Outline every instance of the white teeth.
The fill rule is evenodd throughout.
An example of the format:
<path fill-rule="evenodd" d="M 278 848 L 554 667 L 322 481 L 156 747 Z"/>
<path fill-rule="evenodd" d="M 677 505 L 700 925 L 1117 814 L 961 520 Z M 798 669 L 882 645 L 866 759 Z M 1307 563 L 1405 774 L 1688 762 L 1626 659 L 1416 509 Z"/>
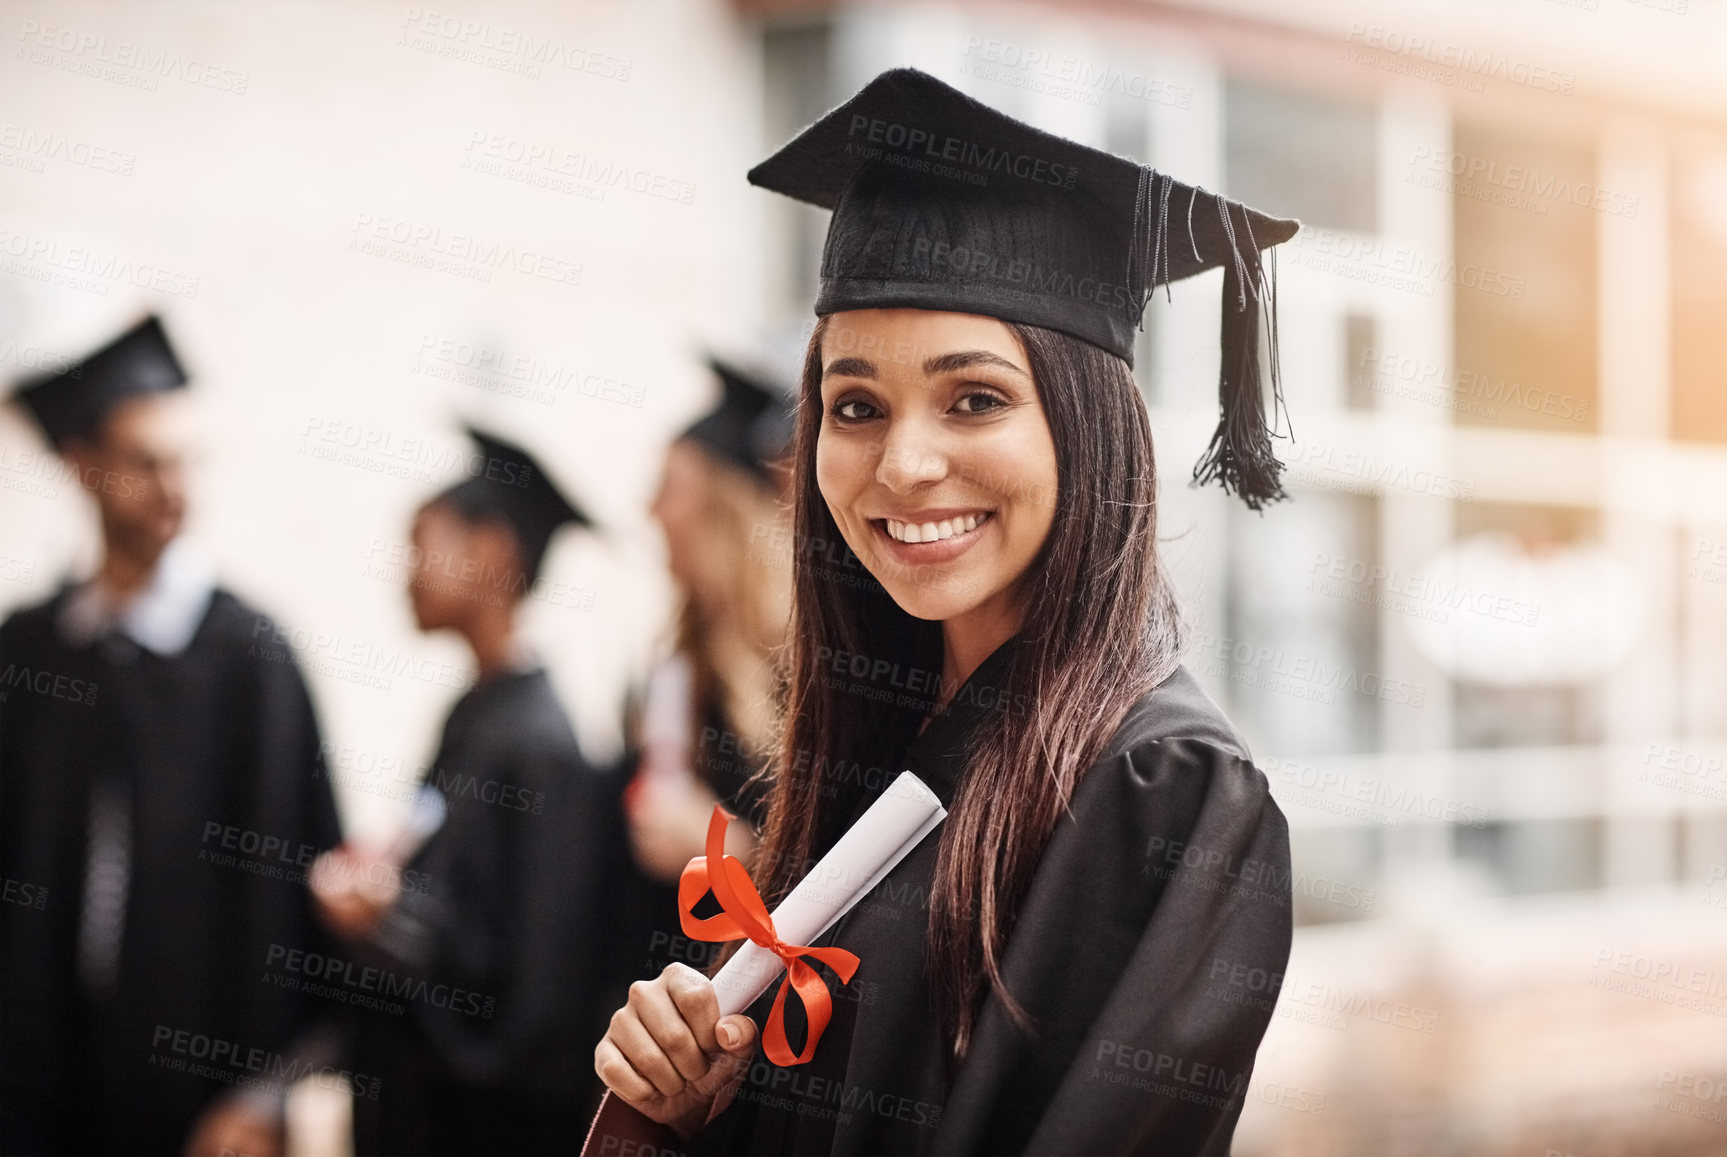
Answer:
<path fill-rule="evenodd" d="M 989 518 L 989 512 L 946 519 L 940 522 L 906 523 L 891 519 L 885 520 L 889 535 L 899 541 L 909 543 L 924 543 L 944 540 L 973 530 Z"/>

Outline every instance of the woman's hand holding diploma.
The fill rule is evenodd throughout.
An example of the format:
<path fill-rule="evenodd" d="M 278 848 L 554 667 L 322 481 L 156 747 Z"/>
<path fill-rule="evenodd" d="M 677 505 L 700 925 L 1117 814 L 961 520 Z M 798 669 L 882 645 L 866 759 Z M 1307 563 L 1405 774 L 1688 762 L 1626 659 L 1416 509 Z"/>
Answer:
<path fill-rule="evenodd" d="M 698 1132 L 714 1111 L 728 1103 L 755 1052 L 758 1030 L 749 1017 L 739 1014 L 722 1017 L 712 981 L 685 965 L 673 962 L 653 981 L 638 981 L 631 985 L 627 1004 L 612 1015 L 609 1030 L 594 1051 L 596 1072 L 613 1093 L 646 1117 L 674 1129 L 685 1141 Z"/>
<path fill-rule="evenodd" d="M 808 948 L 946 817 L 939 798 L 911 772 L 902 773 L 875 801 L 770 916 L 741 862 L 723 852 L 729 816 L 717 806 L 710 820 L 705 856 L 690 861 L 680 879 L 680 913 L 685 933 L 695 939 L 721 942 L 748 938 L 712 981 L 683 964 L 670 964 L 655 980 L 632 983 L 626 1006 L 613 1014 L 609 1030 L 595 1050 L 595 1071 L 618 1098 L 644 1116 L 673 1130 L 686 1141 L 729 1103 L 757 1048 L 758 1026 L 743 1013 L 789 965 L 791 972 L 768 1018 L 765 1054 L 776 1065 L 797 1065 L 811 1059 L 832 1008 L 825 983 L 802 958 L 818 959 L 847 984 L 859 963 L 855 955 L 833 946 Z M 795 989 L 809 1018 L 803 1052 L 792 1052 L 781 1019 L 788 988 Z M 696 919 L 693 908 L 711 890 L 721 909 L 718 915 Z"/>

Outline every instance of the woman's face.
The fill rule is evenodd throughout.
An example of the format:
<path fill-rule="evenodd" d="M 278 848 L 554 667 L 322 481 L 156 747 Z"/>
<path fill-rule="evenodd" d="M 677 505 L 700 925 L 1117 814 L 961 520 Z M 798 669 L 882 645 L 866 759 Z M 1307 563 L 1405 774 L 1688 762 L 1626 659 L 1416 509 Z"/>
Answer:
<path fill-rule="evenodd" d="M 460 629 L 472 620 L 480 604 L 497 605 L 513 597 L 514 583 L 520 572 L 513 536 L 504 528 L 489 524 L 470 524 L 448 505 L 434 500 L 417 511 L 411 528 L 412 551 L 407 583 L 410 602 L 419 629 L 427 632 L 445 629 Z"/>
<path fill-rule="evenodd" d="M 1020 606 L 1020 582 L 1051 530 L 1057 497 L 1057 464 L 1054 443 L 1025 351 L 1005 324 L 989 317 L 912 309 L 856 310 L 830 315 L 822 339 L 821 419 L 816 452 L 817 484 L 838 527 L 855 554 L 905 612 L 925 620 L 1015 617 Z"/>
<path fill-rule="evenodd" d="M 687 591 L 698 587 L 706 576 L 703 547 L 707 530 L 704 521 L 709 475 L 700 450 L 680 439 L 667 449 L 660 486 L 649 511 L 661 526 L 667 546 L 669 568 L 676 582 Z"/>

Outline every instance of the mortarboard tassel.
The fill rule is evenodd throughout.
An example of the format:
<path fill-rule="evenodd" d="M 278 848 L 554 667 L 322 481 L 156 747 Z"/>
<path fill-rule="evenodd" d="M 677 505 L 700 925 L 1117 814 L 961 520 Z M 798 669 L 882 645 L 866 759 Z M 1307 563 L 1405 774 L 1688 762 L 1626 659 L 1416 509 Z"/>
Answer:
<path fill-rule="evenodd" d="M 1158 285 L 1160 256 L 1167 299 L 1171 300 L 1167 235 L 1168 231 L 1169 198 L 1173 188 L 1173 178 L 1167 174 L 1159 174 L 1148 165 L 1140 168 L 1129 253 L 1128 284 L 1135 311 L 1132 319 L 1141 330 L 1144 325 L 1144 311 Z"/>
<path fill-rule="evenodd" d="M 1260 329 L 1262 317 L 1269 323 L 1268 350 L 1274 414 L 1284 409 L 1278 365 L 1275 294 L 1275 256 L 1268 276 L 1244 209 L 1242 218 L 1250 240 L 1246 256 L 1237 241 L 1228 200 L 1218 195 L 1218 210 L 1233 251 L 1231 260 L 1224 263 L 1219 386 L 1220 420 L 1206 453 L 1193 470 L 1195 486 L 1218 480 L 1227 492 L 1235 492 L 1253 511 L 1287 497 L 1280 480 L 1283 467 L 1274 452 L 1266 419 L 1260 360 Z"/>

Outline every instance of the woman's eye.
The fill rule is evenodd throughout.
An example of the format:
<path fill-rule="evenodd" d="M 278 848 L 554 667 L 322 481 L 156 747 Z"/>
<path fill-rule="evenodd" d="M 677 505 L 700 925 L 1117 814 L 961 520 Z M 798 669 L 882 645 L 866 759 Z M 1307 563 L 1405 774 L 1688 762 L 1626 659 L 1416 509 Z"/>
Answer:
<path fill-rule="evenodd" d="M 960 399 L 959 407 L 962 412 L 973 413 L 987 412 L 1005 405 L 1004 401 L 992 392 L 977 391 L 966 395 Z"/>
<path fill-rule="evenodd" d="M 874 415 L 876 409 L 867 402 L 855 398 L 837 401 L 830 409 L 830 413 L 835 417 L 844 421 L 857 421 L 865 419 Z"/>

